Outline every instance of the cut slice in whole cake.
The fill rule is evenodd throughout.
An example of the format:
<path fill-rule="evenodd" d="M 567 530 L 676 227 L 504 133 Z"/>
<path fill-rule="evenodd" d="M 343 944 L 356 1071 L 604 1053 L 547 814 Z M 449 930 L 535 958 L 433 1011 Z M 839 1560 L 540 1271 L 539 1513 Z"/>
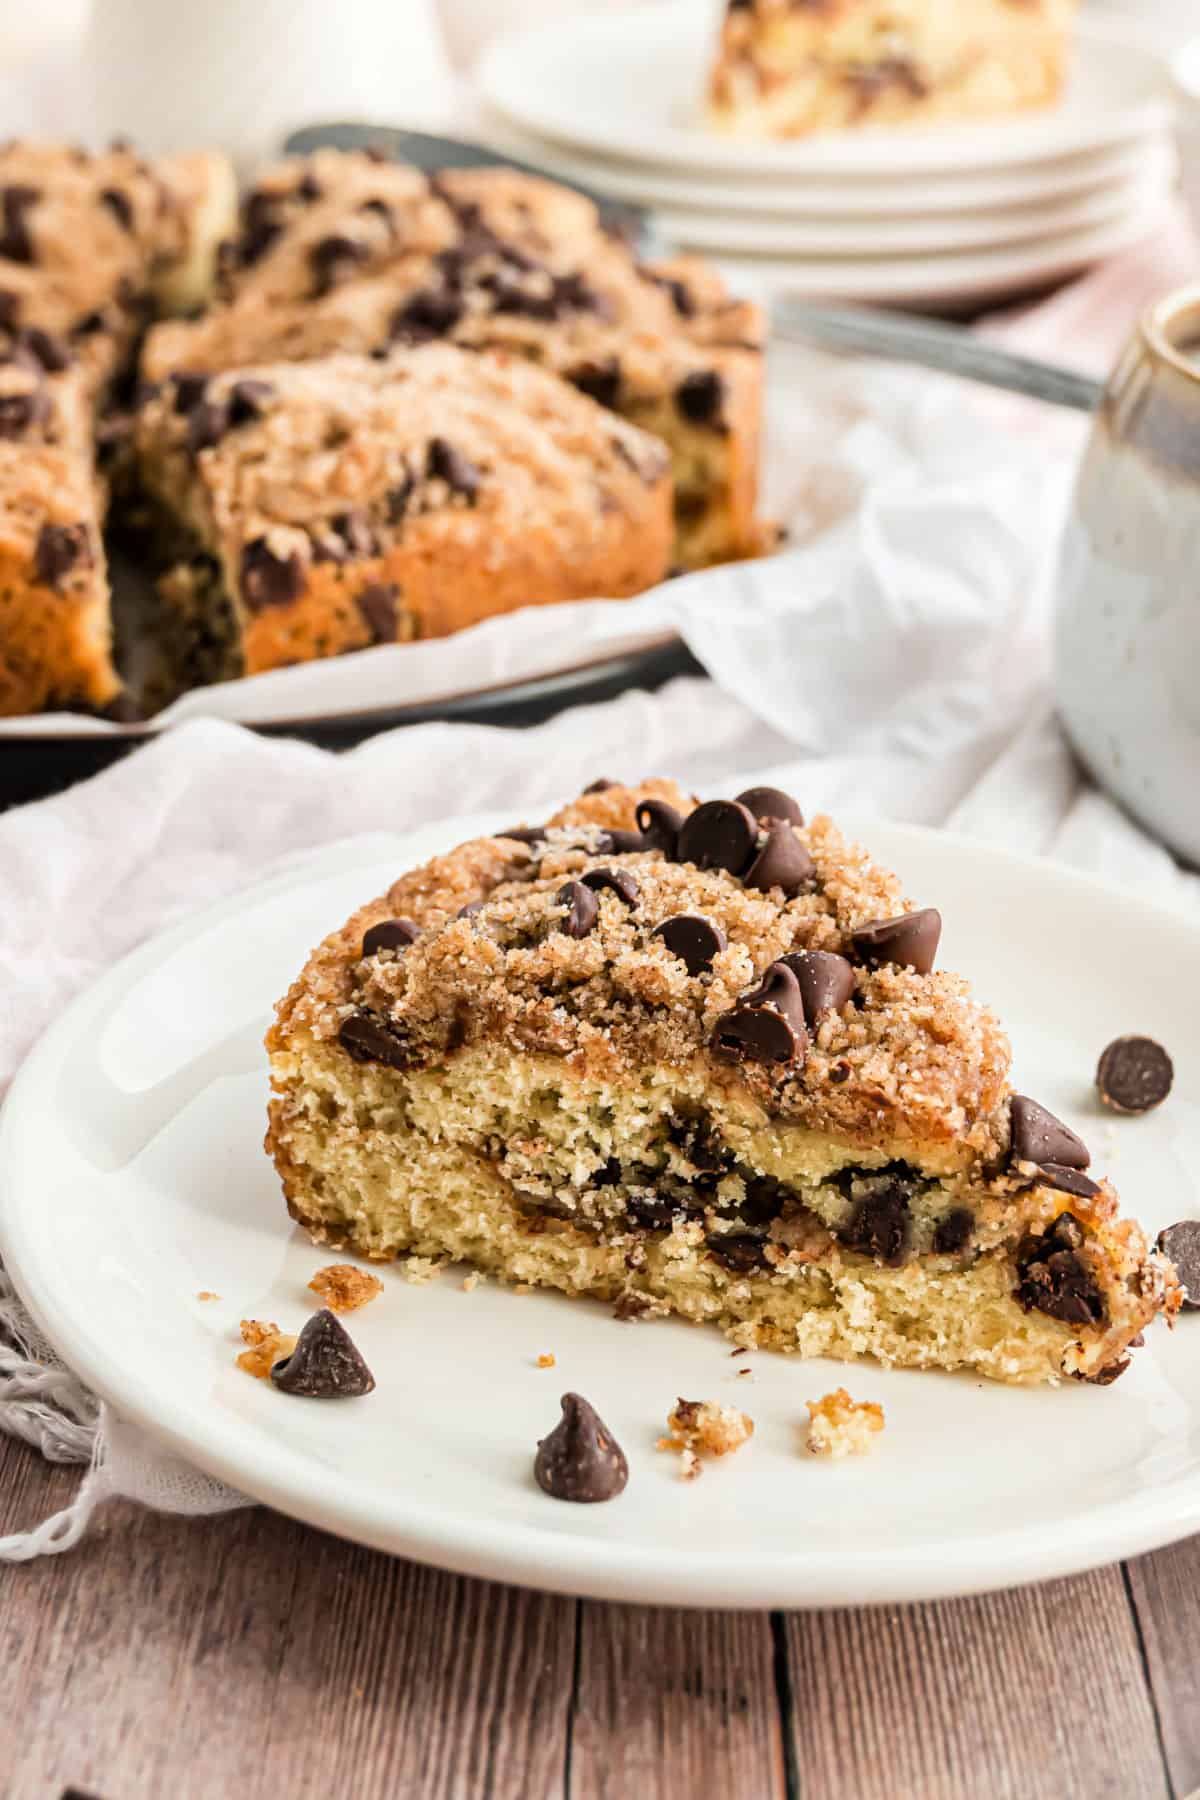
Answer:
<path fill-rule="evenodd" d="M 767 788 L 699 806 L 667 781 L 631 789 L 601 783 L 545 824 L 470 842 L 402 878 L 319 947 L 284 1000 L 268 1038 L 273 1086 L 268 1141 L 291 1213 L 315 1238 L 375 1257 L 459 1258 L 503 1279 L 609 1300 L 622 1318 L 669 1314 L 720 1325 L 741 1345 L 973 1372 L 1008 1382 L 1113 1381 L 1143 1328 L 1180 1305 L 1175 1271 L 1120 1212 L 1112 1186 L 1089 1177 L 1086 1146 L 1045 1108 L 1011 1091 L 1005 1034 L 961 977 L 935 969 L 940 916 L 907 901 L 898 882 L 820 817 L 805 826 L 794 799 Z"/>
<path fill-rule="evenodd" d="M 741 136 L 792 137 L 828 129 L 885 124 L 918 124 L 1001 114 L 1053 102 L 1061 88 L 1076 0 L 729 0 L 710 77 L 708 117 L 715 129 Z"/>

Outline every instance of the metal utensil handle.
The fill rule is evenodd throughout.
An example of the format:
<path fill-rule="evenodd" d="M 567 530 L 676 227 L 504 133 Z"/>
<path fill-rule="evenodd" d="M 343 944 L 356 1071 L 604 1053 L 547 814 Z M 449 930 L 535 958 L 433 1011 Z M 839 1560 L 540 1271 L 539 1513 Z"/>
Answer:
<path fill-rule="evenodd" d="M 1094 412 L 1102 399 L 1104 384 L 1074 372 L 990 346 L 973 336 L 964 327 L 905 314 L 866 308 L 832 308 L 782 298 L 772 307 L 772 328 L 777 336 L 799 339 L 829 348 L 883 357 L 914 364 L 1079 411 Z"/>

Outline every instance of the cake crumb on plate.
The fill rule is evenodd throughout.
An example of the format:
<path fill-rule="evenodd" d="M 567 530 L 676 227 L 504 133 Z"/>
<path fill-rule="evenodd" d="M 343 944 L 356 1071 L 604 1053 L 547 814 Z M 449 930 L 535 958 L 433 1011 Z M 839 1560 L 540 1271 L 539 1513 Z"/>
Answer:
<path fill-rule="evenodd" d="M 241 1337 L 248 1348 L 236 1357 L 237 1366 L 256 1378 L 266 1380 L 274 1363 L 290 1356 L 297 1342 L 296 1335 L 282 1332 L 277 1324 L 248 1319 L 240 1321 Z"/>
<path fill-rule="evenodd" d="M 214 1292 L 209 1290 L 199 1290 L 196 1296 L 197 1300 L 201 1302 L 210 1302 L 219 1300 L 220 1296 Z"/>
<path fill-rule="evenodd" d="M 875 1435 L 883 1430 L 885 1422 L 883 1408 L 874 1402 L 854 1402 L 846 1388 L 840 1388 L 808 1404 L 810 1415 L 806 1441 L 807 1451 L 816 1456 L 834 1459 L 869 1453 L 873 1445 Z"/>
<path fill-rule="evenodd" d="M 536 1366 L 540 1369 L 549 1369 L 556 1366 L 556 1357 L 551 1353 L 541 1353 L 536 1360 Z"/>
<path fill-rule="evenodd" d="M 693 1480 L 701 1473 L 700 1459 L 706 1456 L 719 1457 L 737 1451 L 754 1433 L 754 1421 L 736 1408 L 724 1406 L 715 1401 L 690 1401 L 680 1398 L 666 1420 L 670 1434 L 659 1438 L 657 1444 L 658 1449 L 679 1452 L 681 1461 L 681 1473 L 684 1479 Z"/>
<path fill-rule="evenodd" d="M 378 1277 L 351 1264 L 333 1264 L 319 1269 L 307 1285 L 309 1289 L 319 1296 L 325 1306 L 336 1313 L 353 1311 L 363 1306 L 383 1291 L 383 1283 Z"/>

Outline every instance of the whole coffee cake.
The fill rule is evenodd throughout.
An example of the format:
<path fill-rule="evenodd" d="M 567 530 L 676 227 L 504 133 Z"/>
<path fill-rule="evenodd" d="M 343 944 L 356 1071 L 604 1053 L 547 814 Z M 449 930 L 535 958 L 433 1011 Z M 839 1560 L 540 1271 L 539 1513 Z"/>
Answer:
<path fill-rule="evenodd" d="M 268 1141 L 291 1213 L 315 1238 L 377 1257 L 458 1258 L 508 1280 L 607 1299 L 624 1319 L 669 1313 L 722 1326 L 739 1344 L 976 1372 L 1005 1382 L 1113 1381 L 1144 1326 L 1180 1305 L 1175 1270 L 1120 1213 L 1112 1186 L 1089 1176 L 1089 1151 L 1066 1125 L 1010 1085 L 1008 1041 L 961 977 L 935 968 L 941 921 L 822 817 L 805 824 L 793 798 L 769 788 L 699 805 L 668 781 L 632 788 L 600 783 L 545 824 L 470 842 L 405 876 L 325 941 L 280 1004 L 268 1040 L 273 1084 Z"/>
<path fill-rule="evenodd" d="M 754 305 L 731 298 L 717 273 L 690 259 L 646 267 L 601 229 L 593 203 L 569 189 L 506 170 L 449 171 L 433 178 L 366 153 L 325 150 L 266 169 L 243 200 L 239 231 L 223 252 L 220 303 L 197 321 L 162 324 L 151 333 L 142 362 L 149 380 L 273 361 L 317 359 L 337 350 L 376 354 L 442 339 L 466 348 L 501 350 L 536 362 L 665 442 L 672 452 L 677 530 L 675 562 L 688 567 L 755 554 L 773 540 L 756 513 L 762 405 L 762 316 Z"/>

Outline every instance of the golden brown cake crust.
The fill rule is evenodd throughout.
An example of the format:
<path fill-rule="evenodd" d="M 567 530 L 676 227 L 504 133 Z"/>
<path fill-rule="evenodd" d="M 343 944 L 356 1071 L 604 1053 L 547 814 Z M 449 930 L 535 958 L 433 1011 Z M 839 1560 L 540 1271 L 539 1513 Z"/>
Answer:
<path fill-rule="evenodd" d="M 397 638 L 440 636 L 517 607 L 601 595 L 618 598 L 650 587 L 667 573 L 671 536 L 669 475 L 661 445 L 529 363 L 492 354 L 469 355 L 449 345 L 430 345 L 381 360 L 350 356 L 243 370 L 184 390 L 168 381 L 143 408 L 136 437 L 144 484 L 166 513 L 220 569 L 240 634 L 239 664 L 247 673 Z"/>

